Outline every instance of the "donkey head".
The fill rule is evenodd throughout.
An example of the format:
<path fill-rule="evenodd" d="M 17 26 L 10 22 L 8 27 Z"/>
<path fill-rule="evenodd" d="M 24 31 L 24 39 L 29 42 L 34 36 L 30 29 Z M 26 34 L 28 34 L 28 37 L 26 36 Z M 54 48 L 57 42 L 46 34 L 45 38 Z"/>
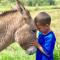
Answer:
<path fill-rule="evenodd" d="M 17 30 L 15 34 L 15 38 L 16 42 L 18 42 L 21 47 L 30 54 L 34 52 L 33 50 L 35 50 L 34 47 L 30 46 L 30 43 L 36 39 L 35 34 L 33 34 L 33 31 L 35 28 L 33 20 L 28 10 L 26 9 L 25 8 L 19 1 L 20 0 L 15 0 L 17 1 L 17 5 L 18 9 L 22 15 L 23 17 L 23 19 L 25 23 L 22 27 Z M 21 23 L 21 22 L 20 21 L 20 23 Z M 32 47 L 32 48 L 31 49 L 31 47 Z"/>

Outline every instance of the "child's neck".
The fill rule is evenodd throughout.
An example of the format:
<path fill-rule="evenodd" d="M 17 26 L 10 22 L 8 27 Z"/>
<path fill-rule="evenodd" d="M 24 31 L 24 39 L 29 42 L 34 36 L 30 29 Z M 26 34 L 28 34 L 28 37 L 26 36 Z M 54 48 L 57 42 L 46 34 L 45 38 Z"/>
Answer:
<path fill-rule="evenodd" d="M 43 32 L 43 36 L 44 35 L 48 34 L 51 30 L 49 28 L 47 31 Z"/>

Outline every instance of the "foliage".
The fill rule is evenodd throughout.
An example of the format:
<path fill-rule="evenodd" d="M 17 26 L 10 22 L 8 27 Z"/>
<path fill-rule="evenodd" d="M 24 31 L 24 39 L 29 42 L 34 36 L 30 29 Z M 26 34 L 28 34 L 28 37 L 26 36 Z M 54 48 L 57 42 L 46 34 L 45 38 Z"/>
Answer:
<path fill-rule="evenodd" d="M 49 5 L 60 5 L 60 0 L 20 0 L 24 5 L 31 6 L 36 6 Z M 0 0 L 0 4 L 4 5 L 6 3 L 10 3 L 8 4 L 15 3 L 16 0 Z"/>

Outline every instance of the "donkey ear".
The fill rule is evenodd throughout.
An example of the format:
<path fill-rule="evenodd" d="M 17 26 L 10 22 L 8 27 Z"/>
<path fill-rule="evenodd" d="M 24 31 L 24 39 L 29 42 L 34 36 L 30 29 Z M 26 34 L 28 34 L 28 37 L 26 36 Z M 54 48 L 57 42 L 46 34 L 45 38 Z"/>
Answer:
<path fill-rule="evenodd" d="M 18 0 L 16 0 L 17 7 L 21 14 L 23 14 L 23 13 L 25 10 L 25 8 L 22 3 Z"/>

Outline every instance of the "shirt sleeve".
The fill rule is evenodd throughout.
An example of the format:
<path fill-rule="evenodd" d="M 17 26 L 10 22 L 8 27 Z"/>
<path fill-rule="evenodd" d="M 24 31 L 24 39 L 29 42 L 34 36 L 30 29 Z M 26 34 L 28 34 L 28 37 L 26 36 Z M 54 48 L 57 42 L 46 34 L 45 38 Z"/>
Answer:
<path fill-rule="evenodd" d="M 43 51 L 48 55 L 52 54 L 50 53 L 53 52 L 54 47 L 55 43 L 55 38 L 54 40 L 52 36 L 49 37 L 47 37 L 45 41 L 45 44 L 43 46 Z"/>
<path fill-rule="evenodd" d="M 36 38 L 38 38 L 38 36 L 42 34 L 41 32 L 37 30 L 36 34 Z"/>

